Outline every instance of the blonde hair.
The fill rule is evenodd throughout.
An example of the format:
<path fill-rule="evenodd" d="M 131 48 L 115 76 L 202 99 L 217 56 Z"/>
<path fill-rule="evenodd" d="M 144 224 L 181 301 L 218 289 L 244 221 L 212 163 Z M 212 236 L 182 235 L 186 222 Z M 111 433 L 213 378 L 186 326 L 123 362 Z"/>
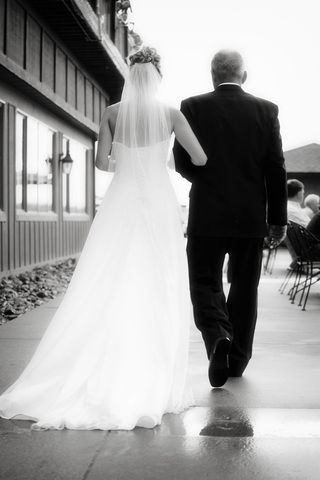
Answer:
<path fill-rule="evenodd" d="M 156 68 L 159 74 L 162 76 L 161 68 L 160 66 L 160 62 L 161 58 L 156 49 L 151 47 L 145 46 L 147 47 L 143 47 L 136 52 L 130 55 L 129 58 L 129 65 L 132 66 L 137 63 L 152 63 Z"/>

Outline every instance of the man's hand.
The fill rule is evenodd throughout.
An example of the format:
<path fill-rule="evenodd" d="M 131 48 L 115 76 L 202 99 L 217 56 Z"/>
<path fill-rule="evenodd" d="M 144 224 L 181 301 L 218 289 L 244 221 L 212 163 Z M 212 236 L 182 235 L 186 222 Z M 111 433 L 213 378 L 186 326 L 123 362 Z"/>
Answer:
<path fill-rule="evenodd" d="M 268 234 L 268 235 L 265 239 L 265 241 L 268 247 L 272 249 L 273 248 L 277 248 L 280 243 L 285 239 L 286 235 L 287 227 L 286 225 L 282 226 L 276 225 L 269 225 Z"/>

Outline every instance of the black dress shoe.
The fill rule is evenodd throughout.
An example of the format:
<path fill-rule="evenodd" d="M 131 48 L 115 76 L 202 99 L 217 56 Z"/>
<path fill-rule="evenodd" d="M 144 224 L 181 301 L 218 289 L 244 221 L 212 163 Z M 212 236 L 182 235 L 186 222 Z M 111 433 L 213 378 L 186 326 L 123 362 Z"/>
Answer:
<path fill-rule="evenodd" d="M 228 376 L 231 377 L 242 377 L 243 373 L 243 372 L 236 371 L 232 370 L 229 367 L 229 371 Z"/>
<path fill-rule="evenodd" d="M 229 356 L 229 377 L 241 377 L 243 374 L 246 368 L 247 364 L 241 363 L 240 365 L 239 361 L 235 361 L 231 353 Z"/>
<path fill-rule="evenodd" d="M 219 337 L 215 342 L 212 348 L 209 360 L 209 365 L 208 374 L 210 383 L 212 387 L 220 387 L 224 385 L 228 378 L 229 362 L 228 354 L 230 350 L 231 342 L 229 338 L 225 336 L 226 337 Z"/>

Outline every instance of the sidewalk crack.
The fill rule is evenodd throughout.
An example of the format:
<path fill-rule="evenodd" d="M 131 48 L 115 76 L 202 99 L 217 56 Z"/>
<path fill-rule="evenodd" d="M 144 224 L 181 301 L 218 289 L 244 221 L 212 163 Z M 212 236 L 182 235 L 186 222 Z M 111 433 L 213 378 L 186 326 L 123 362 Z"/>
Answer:
<path fill-rule="evenodd" d="M 100 445 L 97 449 L 92 458 L 82 478 L 82 480 L 87 480 L 88 476 L 97 457 L 101 451 L 104 445 L 104 441 L 108 435 L 109 433 L 110 432 L 106 432 L 104 436 L 103 440 Z"/>

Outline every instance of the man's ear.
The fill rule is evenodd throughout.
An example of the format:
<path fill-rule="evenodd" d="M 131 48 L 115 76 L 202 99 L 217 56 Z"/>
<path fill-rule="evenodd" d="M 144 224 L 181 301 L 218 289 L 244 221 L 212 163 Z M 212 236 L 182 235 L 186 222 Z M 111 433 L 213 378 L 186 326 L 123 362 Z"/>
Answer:
<path fill-rule="evenodd" d="M 215 88 L 217 86 L 217 82 L 216 80 L 214 71 L 211 69 L 211 73 L 212 81 Z"/>
<path fill-rule="evenodd" d="M 247 80 L 247 71 L 244 71 L 242 78 L 242 84 L 246 82 L 245 81 Z"/>

